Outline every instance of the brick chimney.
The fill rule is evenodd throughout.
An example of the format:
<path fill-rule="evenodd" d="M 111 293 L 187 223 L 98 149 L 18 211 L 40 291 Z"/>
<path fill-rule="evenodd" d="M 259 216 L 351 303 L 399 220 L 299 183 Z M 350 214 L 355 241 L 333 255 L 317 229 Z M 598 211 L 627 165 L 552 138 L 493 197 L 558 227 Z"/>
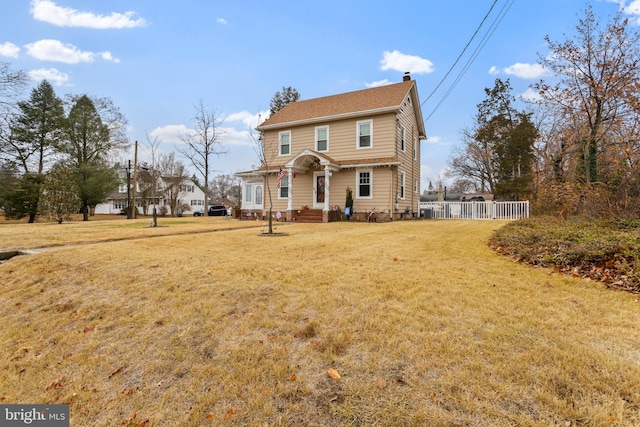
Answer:
<path fill-rule="evenodd" d="M 410 72 L 405 72 L 403 77 L 403 81 L 410 81 L 411 79 Z"/>

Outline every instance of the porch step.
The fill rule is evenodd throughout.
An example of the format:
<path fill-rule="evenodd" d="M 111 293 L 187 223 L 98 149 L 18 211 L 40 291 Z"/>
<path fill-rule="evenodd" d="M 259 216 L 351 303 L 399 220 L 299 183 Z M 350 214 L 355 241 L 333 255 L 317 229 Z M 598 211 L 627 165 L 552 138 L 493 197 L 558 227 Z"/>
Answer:
<path fill-rule="evenodd" d="M 295 218 L 295 222 L 306 223 L 323 223 L 323 213 L 322 209 L 306 209 L 304 210 L 300 210 L 300 212 L 294 210 L 293 213 Z"/>

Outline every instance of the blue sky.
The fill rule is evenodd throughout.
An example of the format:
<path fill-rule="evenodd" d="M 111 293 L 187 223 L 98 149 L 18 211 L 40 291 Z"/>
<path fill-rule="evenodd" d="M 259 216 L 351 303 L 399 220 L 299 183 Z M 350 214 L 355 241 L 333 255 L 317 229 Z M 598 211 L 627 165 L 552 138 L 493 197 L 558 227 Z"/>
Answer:
<path fill-rule="evenodd" d="M 160 150 L 170 152 L 180 143 L 180 134 L 191 128 L 196 105 L 201 101 L 223 119 L 226 155 L 214 159 L 213 175 L 251 169 L 258 162 L 247 129 L 256 126 L 259 114 L 264 115 L 275 92 L 288 85 L 296 88 L 304 100 L 400 81 L 407 70 L 418 85 L 428 138 L 422 145 L 422 188 L 442 177 L 453 148 L 460 143 L 461 131 L 472 124 L 477 104 L 484 99 L 484 87 L 492 87 L 496 78 L 509 79 L 516 95 L 526 94 L 528 86 L 546 73 L 535 65 L 539 54 L 546 55 L 545 34 L 555 41 L 564 41 L 564 34 L 572 34 L 587 2 L 583 0 L 417 0 L 400 2 L 333 0 L 318 1 L 124 0 L 6 0 L 0 15 L 0 60 L 29 73 L 35 86 L 44 78 L 52 82 L 59 97 L 69 93 L 111 98 L 128 120 L 130 142 L 138 140 L 143 148 L 148 138 L 161 140 Z M 640 18 L 640 0 L 592 0 L 594 11 L 605 18 L 622 8 L 634 22 Z M 427 100 L 456 60 L 492 6 L 484 25 L 441 87 Z"/>

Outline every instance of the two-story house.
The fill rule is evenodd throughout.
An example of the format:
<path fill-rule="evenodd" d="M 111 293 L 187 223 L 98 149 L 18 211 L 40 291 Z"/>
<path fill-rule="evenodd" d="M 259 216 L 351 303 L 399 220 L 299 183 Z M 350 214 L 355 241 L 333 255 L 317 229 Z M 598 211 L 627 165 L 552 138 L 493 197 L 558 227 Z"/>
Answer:
<path fill-rule="evenodd" d="M 258 126 L 263 140 L 266 164 L 259 169 L 235 174 L 242 179 L 242 218 L 265 215 L 269 208 L 267 184 L 272 194 L 273 210 L 290 221 L 308 209 L 320 211 L 323 223 L 338 218 L 332 211 L 344 212 L 347 189 L 351 190 L 353 197 L 353 214 L 363 216 L 373 214 L 388 220 L 418 215 L 420 196 L 420 144 L 426 137 L 416 82 L 406 73 L 401 83 L 290 103 Z"/>
<path fill-rule="evenodd" d="M 150 181 L 142 184 L 138 182 L 136 186 L 135 203 L 139 214 L 146 215 L 152 215 L 154 204 L 159 215 L 191 215 L 204 213 L 204 191 L 193 180 L 181 177 L 162 176 L 157 179 L 155 192 Z M 127 193 L 126 177 L 120 177 L 123 181 L 117 190 L 111 193 L 103 203 L 97 205 L 94 209 L 94 214 L 124 214 L 132 201 L 133 195 Z"/>

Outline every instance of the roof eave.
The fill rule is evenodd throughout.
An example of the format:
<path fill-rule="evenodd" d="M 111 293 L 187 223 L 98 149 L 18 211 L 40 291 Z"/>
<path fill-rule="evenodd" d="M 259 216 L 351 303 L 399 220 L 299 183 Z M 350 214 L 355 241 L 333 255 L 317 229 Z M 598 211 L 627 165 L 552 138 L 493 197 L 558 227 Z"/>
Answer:
<path fill-rule="evenodd" d="M 398 166 L 403 164 L 402 163 L 401 161 L 390 161 L 388 162 L 380 162 L 364 163 L 344 164 L 340 165 L 341 169 L 355 168 L 372 167 Z"/>
<path fill-rule="evenodd" d="M 288 122 L 277 123 L 270 125 L 262 126 L 258 126 L 257 130 L 260 131 L 282 128 L 297 126 L 322 122 L 337 120 L 375 115 L 398 111 L 400 109 L 400 105 L 396 106 L 393 106 L 370 110 L 346 113 L 337 115 L 317 117 Z"/>

